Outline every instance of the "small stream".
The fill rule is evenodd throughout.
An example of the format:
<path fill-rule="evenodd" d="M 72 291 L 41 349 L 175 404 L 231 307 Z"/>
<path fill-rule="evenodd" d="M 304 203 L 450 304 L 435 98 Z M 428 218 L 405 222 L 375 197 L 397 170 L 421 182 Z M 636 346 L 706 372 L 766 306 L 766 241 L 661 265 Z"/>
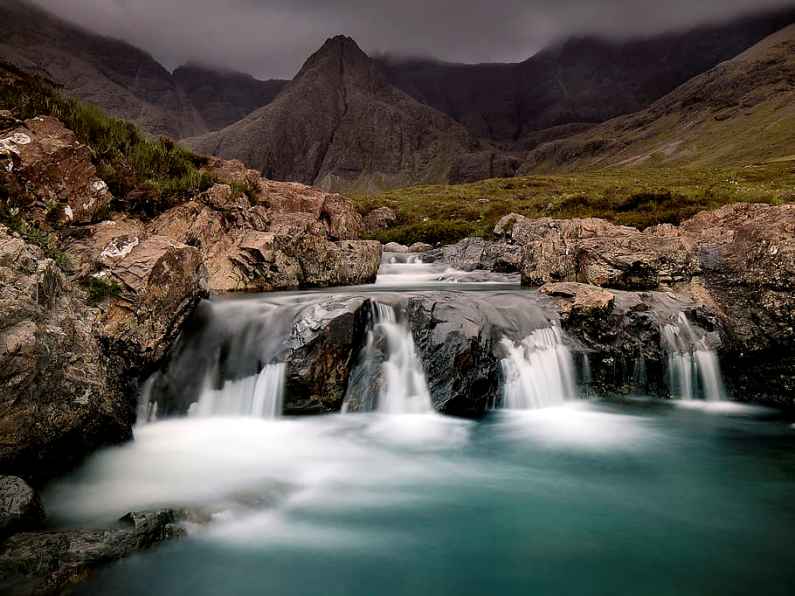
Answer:
<path fill-rule="evenodd" d="M 790 544 L 795 526 L 795 428 L 775 411 L 728 402 L 717 359 L 700 332 L 683 317 L 662 331 L 669 348 L 668 376 L 676 399 L 663 401 L 638 394 L 619 400 L 584 399 L 590 374 L 587 353 L 579 353 L 556 322 L 540 316 L 534 294 L 519 288 L 516 276 L 452 270 L 436 263 L 392 262 L 387 255 L 375 287 L 223 299 L 210 304 L 205 325 L 180 353 L 196 372 L 184 413 L 166 417 L 152 393 L 153 380 L 144 385 L 135 442 L 96 453 L 78 472 L 50 486 L 45 493 L 46 505 L 56 522 L 67 526 L 108 524 L 128 511 L 170 506 L 190 509 L 189 537 L 110 566 L 76 591 L 80 594 L 134 595 L 338 595 L 342 596 L 588 594 L 600 595 L 793 594 L 795 561 Z M 422 359 L 402 308 L 405 297 L 426 292 L 455 292 L 460 299 L 482 301 L 496 327 L 506 332 L 497 345 L 501 355 L 501 399 L 482 421 L 463 420 L 436 414 Z M 366 294 L 373 310 L 340 413 L 311 417 L 283 416 L 286 337 L 307 312 L 327 307 L 329 294 L 342 300 Z M 641 360 L 634 374 L 644 376 Z"/>

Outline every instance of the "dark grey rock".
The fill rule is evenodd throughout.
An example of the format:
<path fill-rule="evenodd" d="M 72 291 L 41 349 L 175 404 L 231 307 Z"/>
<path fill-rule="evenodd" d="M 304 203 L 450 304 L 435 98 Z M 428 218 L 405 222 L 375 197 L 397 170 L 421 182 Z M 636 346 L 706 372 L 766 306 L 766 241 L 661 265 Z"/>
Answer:
<path fill-rule="evenodd" d="M 166 540 L 182 536 L 185 532 L 177 524 L 178 520 L 176 515 L 171 509 L 152 512 L 130 513 L 121 518 L 115 527 L 106 529 L 72 529 L 17 533 L 0 545 L 0 593 L 12 595 L 39 595 L 60 594 L 71 586 L 88 578 L 98 567 L 152 547 Z"/>
<path fill-rule="evenodd" d="M 38 495 L 23 479 L 13 476 L 0 476 L 0 540 L 18 531 L 34 529 L 41 525 L 45 518 L 45 513 Z"/>

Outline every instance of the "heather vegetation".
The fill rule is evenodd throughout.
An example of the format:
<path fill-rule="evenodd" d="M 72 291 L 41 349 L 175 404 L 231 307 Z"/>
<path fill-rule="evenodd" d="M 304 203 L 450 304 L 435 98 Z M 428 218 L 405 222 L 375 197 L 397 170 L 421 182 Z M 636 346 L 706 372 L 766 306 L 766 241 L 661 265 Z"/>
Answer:
<path fill-rule="evenodd" d="M 545 175 L 487 180 L 470 184 L 421 186 L 353 197 L 363 215 L 378 207 L 388 206 L 397 213 L 397 225 L 373 235 L 381 241 L 446 243 L 471 235 L 488 236 L 498 219 L 508 213 L 515 212 L 531 217 L 601 217 L 613 222 L 642 228 L 661 223 L 678 223 L 701 211 L 740 201 L 776 204 L 795 201 L 795 162 L 776 162 L 740 168 L 696 169 L 681 168 L 620 170 L 614 169 L 573 174 Z"/>
<path fill-rule="evenodd" d="M 0 109 L 9 109 L 17 119 L 25 119 L 42 115 L 49 115 L 57 118 L 76 134 L 78 140 L 90 148 L 99 176 L 107 183 L 117 202 L 118 208 L 151 216 L 196 193 L 209 187 L 213 179 L 199 169 L 204 160 L 166 138 L 153 138 L 144 134 L 134 125 L 126 121 L 108 116 L 98 107 L 62 95 L 48 82 L 37 77 L 17 76 L 16 68 L 3 64 L 4 75 L 0 90 Z"/>

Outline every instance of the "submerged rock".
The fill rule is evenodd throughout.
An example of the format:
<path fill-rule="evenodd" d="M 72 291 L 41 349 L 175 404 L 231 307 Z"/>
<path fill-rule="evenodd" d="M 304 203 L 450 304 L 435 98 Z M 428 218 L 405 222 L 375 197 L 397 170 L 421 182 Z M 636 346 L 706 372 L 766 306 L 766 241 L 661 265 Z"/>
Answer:
<path fill-rule="evenodd" d="M 121 518 L 116 527 L 105 529 L 72 529 L 17 533 L 0 544 L 0 590 L 9 595 L 41 595 L 58 594 L 78 583 L 84 581 L 99 567 L 156 545 L 166 540 L 184 535 L 184 531 L 177 524 L 177 515 L 171 509 L 152 512 L 130 513 Z"/>
<path fill-rule="evenodd" d="M 41 525 L 45 518 L 45 513 L 38 495 L 23 479 L 13 476 L 0 476 L 0 542 L 7 536 L 20 531 L 35 529 Z"/>

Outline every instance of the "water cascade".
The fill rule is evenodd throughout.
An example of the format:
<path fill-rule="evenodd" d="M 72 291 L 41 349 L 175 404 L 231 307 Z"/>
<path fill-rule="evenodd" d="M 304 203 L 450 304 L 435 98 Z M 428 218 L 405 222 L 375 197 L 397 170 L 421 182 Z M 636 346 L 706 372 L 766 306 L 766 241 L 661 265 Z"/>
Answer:
<path fill-rule="evenodd" d="M 557 326 L 533 331 L 528 337 L 518 344 L 506 338 L 501 341 L 506 350 L 508 356 L 501 361 L 504 378 L 504 406 L 508 409 L 534 409 L 560 405 L 567 399 L 575 396 L 574 366 L 571 352 L 564 344 L 561 330 Z"/>
<path fill-rule="evenodd" d="M 373 323 L 360 357 L 346 396 L 343 411 L 374 409 L 386 414 L 417 414 L 433 412 L 432 403 L 423 368 L 410 331 L 406 324 L 399 322 L 394 307 L 385 304 L 373 303 Z M 374 405 L 371 395 L 361 395 L 368 392 L 378 394 Z"/>
<path fill-rule="evenodd" d="M 198 401 L 191 406 L 189 413 L 195 416 L 251 416 L 265 418 L 275 418 L 281 414 L 286 367 L 285 363 L 266 364 L 256 376 L 251 376 L 240 379 L 224 381 L 221 388 L 214 388 L 210 379 L 206 380 Z"/>
<path fill-rule="evenodd" d="M 709 348 L 704 336 L 696 333 L 683 313 L 679 313 L 676 324 L 665 325 L 663 329 L 663 338 L 668 354 L 668 382 L 672 397 L 683 400 L 704 399 L 708 401 L 717 401 L 723 399 L 724 391 L 720 368 L 716 352 Z"/>

